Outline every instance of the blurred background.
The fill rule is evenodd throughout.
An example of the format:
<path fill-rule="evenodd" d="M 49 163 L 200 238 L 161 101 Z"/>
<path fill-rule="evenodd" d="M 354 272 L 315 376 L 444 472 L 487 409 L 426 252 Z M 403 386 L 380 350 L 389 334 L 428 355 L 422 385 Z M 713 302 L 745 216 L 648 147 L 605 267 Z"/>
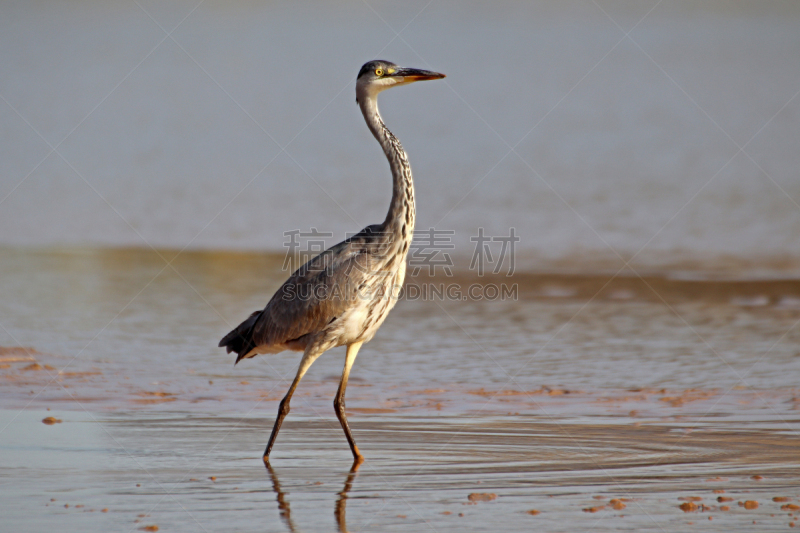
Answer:
<path fill-rule="evenodd" d="M 555 1 L 486 3 L 461 1 L 351 2 L 83 1 L 58 2 L 2 1 L 0 41 L 0 247 L 119 247 L 283 251 L 284 231 L 317 229 L 334 233 L 330 244 L 384 217 L 392 187 L 386 163 L 354 103 L 354 81 L 361 63 L 376 58 L 447 73 L 446 80 L 389 92 L 380 97 L 383 117 L 407 149 L 415 172 L 419 229 L 454 230 L 455 255 L 469 257 L 479 226 L 489 235 L 507 235 L 512 226 L 519 236 L 517 270 L 568 268 L 585 272 L 620 268 L 625 262 L 655 271 L 687 270 L 750 277 L 800 275 L 800 150 L 796 149 L 800 131 L 800 5 L 795 2 Z"/>

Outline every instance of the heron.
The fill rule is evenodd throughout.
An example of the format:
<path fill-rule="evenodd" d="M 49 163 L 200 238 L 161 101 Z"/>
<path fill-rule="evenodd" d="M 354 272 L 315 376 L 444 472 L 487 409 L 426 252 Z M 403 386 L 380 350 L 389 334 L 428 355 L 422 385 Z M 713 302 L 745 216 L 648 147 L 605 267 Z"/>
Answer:
<path fill-rule="evenodd" d="M 419 81 L 445 78 L 445 74 L 414 68 L 403 68 L 389 61 L 375 60 L 363 64 L 356 78 L 356 101 L 370 130 L 382 148 L 388 161 L 392 177 L 392 196 L 384 222 L 369 226 L 311 259 L 295 271 L 274 294 L 264 309 L 254 312 L 220 341 L 219 346 L 237 354 L 236 362 L 262 354 L 273 354 L 288 350 L 303 352 L 294 380 L 280 403 L 278 413 L 262 459 L 269 465 L 269 456 L 283 421 L 289 412 L 291 398 L 302 378 L 316 359 L 333 347 L 346 346 L 345 363 L 333 405 L 353 455 L 355 468 L 364 461 L 350 430 L 345 412 L 345 394 L 351 369 L 362 345 L 372 339 L 397 301 L 397 296 L 405 278 L 407 253 L 412 240 L 415 221 L 415 196 L 411 170 L 407 155 L 400 142 L 386 126 L 378 110 L 377 99 L 379 93 L 387 89 Z"/>

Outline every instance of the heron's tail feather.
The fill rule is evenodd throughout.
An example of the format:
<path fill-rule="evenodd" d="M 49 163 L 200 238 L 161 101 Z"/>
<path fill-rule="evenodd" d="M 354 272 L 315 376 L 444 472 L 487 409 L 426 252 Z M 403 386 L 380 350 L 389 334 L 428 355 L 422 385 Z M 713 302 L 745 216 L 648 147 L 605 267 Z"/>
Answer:
<path fill-rule="evenodd" d="M 256 345 L 252 337 L 253 329 L 255 324 L 262 312 L 260 310 L 254 312 L 244 321 L 225 336 L 219 343 L 219 347 L 226 347 L 228 353 L 235 352 L 238 354 L 235 365 L 250 352 Z"/>

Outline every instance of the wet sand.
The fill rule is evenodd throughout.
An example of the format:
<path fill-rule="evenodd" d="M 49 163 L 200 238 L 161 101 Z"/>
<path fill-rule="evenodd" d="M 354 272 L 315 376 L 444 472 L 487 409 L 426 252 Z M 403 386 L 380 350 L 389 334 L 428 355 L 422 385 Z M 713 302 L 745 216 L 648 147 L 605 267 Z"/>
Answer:
<path fill-rule="evenodd" d="M 278 380 L 265 384 L 189 375 L 189 379 L 131 384 L 127 377 L 102 372 L 102 367 L 60 373 L 58 358 L 35 352 L 35 363 L 17 350 L 4 350 L 3 409 L 0 413 L 0 465 L 6 524 L 13 530 L 90 531 L 94 530 L 205 531 L 458 531 L 462 530 L 543 531 L 760 531 L 787 530 L 797 517 L 800 501 L 800 390 L 787 388 L 772 390 L 698 388 L 684 389 L 573 390 L 546 386 L 534 389 L 486 388 L 457 382 L 423 390 L 406 383 L 378 387 L 355 378 L 348 393 L 348 416 L 366 461 L 356 473 L 350 471 L 351 456 L 330 405 L 337 384 L 334 377 L 303 382 L 272 455 L 271 469 L 266 469 L 259 459 L 286 383 Z"/>
<path fill-rule="evenodd" d="M 16 417 L 13 435 L 4 434 L 3 453 L 5 523 L 9 530 L 134 530 L 153 525 L 164 531 L 431 531 L 483 530 L 524 531 L 670 531 L 787 530 L 797 513 L 786 506 L 800 502 L 797 419 L 788 432 L 784 424 L 764 423 L 743 429 L 738 422 L 700 423 L 690 417 L 679 421 L 649 421 L 638 426 L 629 419 L 599 417 L 553 421 L 537 416 L 422 417 L 359 414 L 351 423 L 367 460 L 355 474 L 349 472 L 350 454 L 335 420 L 300 416 L 288 419 L 274 452 L 270 472 L 257 457 L 272 419 L 142 411 L 111 415 L 73 411 L 59 414 L 64 423 L 46 427 L 40 420 L 47 412 L 28 410 Z M 18 413 L 2 411 L 3 425 Z M 758 501 L 757 509 L 744 508 L 746 501 Z"/>
<path fill-rule="evenodd" d="M 156 253 L 141 251 L 16 251 L 3 255 L 0 298 L 4 330 L 0 332 L 0 494 L 4 501 L 4 526 L 10 530 L 249 531 L 441 531 L 461 530 L 544 531 L 755 531 L 788 530 L 800 511 L 800 409 L 797 280 L 655 273 L 644 279 L 613 278 L 613 273 L 575 274 L 520 273 L 506 280 L 519 286 L 518 298 L 498 301 L 404 300 L 356 361 L 347 395 L 348 418 L 366 462 L 353 474 L 349 450 L 331 407 L 344 354 L 335 349 L 315 363 L 298 390 L 274 450 L 271 473 L 260 460 L 280 400 L 294 374 L 299 355 L 288 353 L 233 364 L 215 344 L 231 323 L 260 306 L 283 277 L 276 257 L 251 254 L 181 253 L 168 269 Z M 492 283 L 458 274 L 452 278 L 411 282 Z"/>

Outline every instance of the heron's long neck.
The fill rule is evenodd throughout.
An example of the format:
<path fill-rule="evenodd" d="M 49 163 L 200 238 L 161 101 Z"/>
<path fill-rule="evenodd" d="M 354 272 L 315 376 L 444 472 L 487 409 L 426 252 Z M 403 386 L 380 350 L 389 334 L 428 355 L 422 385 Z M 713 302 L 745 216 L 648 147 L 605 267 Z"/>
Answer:
<path fill-rule="evenodd" d="M 392 236 L 397 246 L 401 247 L 402 252 L 406 252 L 408 248 L 408 242 L 412 239 L 415 221 L 415 209 L 414 190 L 411 170 L 407 156 L 400 142 L 385 125 L 378 110 L 376 97 L 369 97 L 360 101 L 360 107 L 369 128 L 382 147 L 389 163 L 393 179 L 393 189 L 392 198 L 386 218 L 381 226 L 382 231 Z"/>

